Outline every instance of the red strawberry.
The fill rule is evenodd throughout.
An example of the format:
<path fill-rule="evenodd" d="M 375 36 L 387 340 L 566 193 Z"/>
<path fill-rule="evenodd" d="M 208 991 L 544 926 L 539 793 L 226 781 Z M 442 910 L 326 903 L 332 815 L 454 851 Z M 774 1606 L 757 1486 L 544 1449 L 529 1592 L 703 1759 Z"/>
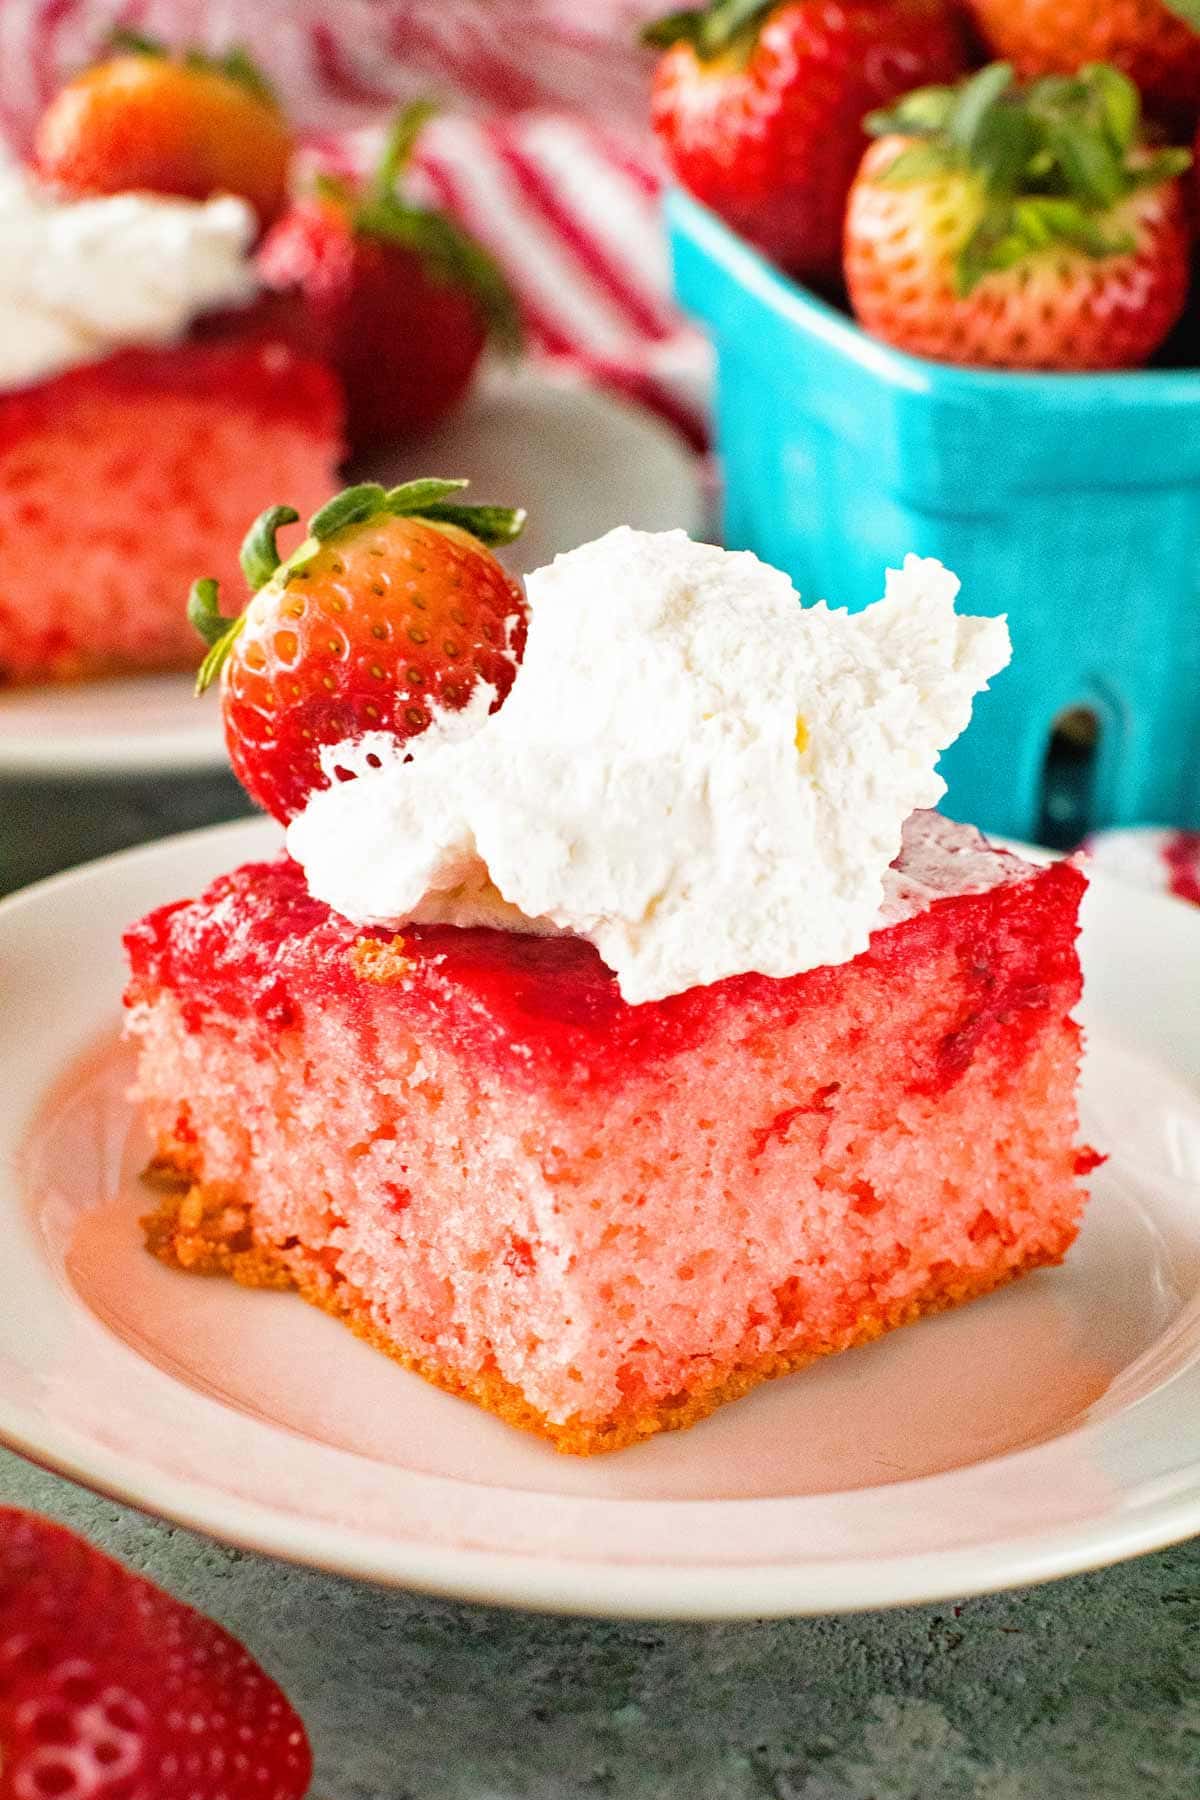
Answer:
<path fill-rule="evenodd" d="M 1029 369 L 1086 370 L 1137 366 L 1159 346 L 1184 308 L 1189 274 L 1189 210 L 1180 176 L 1191 160 L 1187 150 L 1148 151 L 1141 136 L 1138 93 L 1126 77 L 1106 65 L 1092 65 L 1073 78 L 1046 77 L 1020 92 L 1007 65 L 994 63 L 957 89 L 922 89 L 870 123 L 883 136 L 867 153 L 851 194 L 846 225 L 845 274 L 853 309 L 866 330 L 905 351 L 958 363 Z"/>
<path fill-rule="evenodd" d="M 0 1508 L 0 1800 L 211 1800 L 298 1800 L 308 1792 L 313 1762 L 303 1726 L 279 1689 L 229 1633 L 56 1524 L 14 1509 Z"/>
<path fill-rule="evenodd" d="M 1072 73 L 1089 62 L 1106 61 L 1123 70 L 1138 86 L 1149 105 L 1194 118 L 1200 110 L 1200 10 L 1188 0 L 1044 0 L 966 0 L 978 28 L 991 52 L 1012 62 L 1023 78 L 1049 73 Z"/>
<path fill-rule="evenodd" d="M 419 103 L 399 116 L 376 173 L 363 192 L 329 179 L 279 221 L 261 248 L 258 269 L 270 288 L 300 295 L 302 347 L 331 365 L 340 376 L 347 394 L 349 439 L 357 446 L 425 433 L 456 406 L 468 387 L 489 336 L 512 348 L 519 338 L 516 308 L 504 277 L 485 251 L 445 215 L 414 206 L 400 196 L 396 185 L 431 108 Z"/>
<path fill-rule="evenodd" d="M 721 0 L 698 11 L 675 14 L 647 30 L 648 42 L 670 46 L 658 65 L 653 90 L 653 123 L 676 175 L 693 193 L 792 272 L 819 279 L 835 276 L 839 270 L 845 199 L 865 145 L 863 116 L 921 83 L 951 80 L 967 66 L 952 8 L 945 0 L 791 0 L 783 5 Z"/>
<path fill-rule="evenodd" d="M 275 530 L 298 517 L 292 508 L 273 507 L 255 523 L 242 548 L 242 567 L 255 596 L 233 624 L 219 614 L 215 581 L 195 583 L 188 615 L 210 645 L 197 685 L 203 690 L 220 670 L 226 738 L 233 769 L 251 797 L 282 821 L 300 811 L 312 789 L 330 785 L 317 756 L 321 747 L 381 730 L 402 743 L 428 728 L 433 710 L 463 709 L 481 680 L 494 688 L 496 706 L 508 695 L 524 646 L 526 611 L 522 590 L 485 546 L 511 541 L 523 524 L 522 512 L 452 502 L 462 481 L 422 480 L 388 491 L 371 483 L 345 490 L 310 519 L 306 541 L 282 564 L 275 546 Z"/>
<path fill-rule="evenodd" d="M 151 40 L 120 35 L 125 47 L 117 55 L 83 72 L 60 90 L 42 116 L 36 131 L 35 158 L 42 177 L 76 193 L 109 193 L 137 189 L 201 200 L 220 192 L 243 196 L 266 225 L 283 209 L 292 144 L 291 133 L 262 76 L 239 50 L 215 60 L 196 53 L 174 60 Z"/>

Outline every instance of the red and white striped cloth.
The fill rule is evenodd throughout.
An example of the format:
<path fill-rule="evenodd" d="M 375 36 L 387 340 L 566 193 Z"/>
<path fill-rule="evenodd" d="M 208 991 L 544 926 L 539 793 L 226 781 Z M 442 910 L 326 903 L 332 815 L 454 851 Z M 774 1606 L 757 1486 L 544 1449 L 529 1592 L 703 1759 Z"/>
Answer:
<path fill-rule="evenodd" d="M 494 253 L 520 298 L 533 350 L 653 408 L 698 448 L 704 439 L 709 360 L 704 343 L 673 308 L 658 206 L 662 172 L 646 124 L 646 59 L 636 45 L 637 24 L 661 8 L 646 0 L 347 0 L 282 4 L 211 0 L 0 0 L 0 105 L 5 132 L 18 148 L 25 144 L 40 109 L 64 78 L 100 53 L 117 23 L 179 45 L 243 43 L 268 72 L 320 163 L 352 169 L 367 163 L 378 144 L 381 118 L 406 97 L 433 93 L 454 103 L 422 137 L 415 184 L 454 215 Z"/>
<path fill-rule="evenodd" d="M 347 129 L 368 121 L 401 99 L 428 92 L 476 107 L 504 113 L 549 105 L 602 116 L 611 125 L 640 134 L 644 129 L 648 56 L 636 47 L 638 25 L 667 8 L 657 0 L 0 0 L 0 93 L 6 130 L 18 143 L 25 139 L 43 105 L 63 79 L 100 54 L 115 27 L 133 28 L 172 44 L 217 49 L 239 42 L 262 64 L 301 129 Z"/>
<path fill-rule="evenodd" d="M 123 0 L 0 0 L 0 126 L 18 149 L 26 144 L 37 114 L 61 81 L 100 53 L 115 25 L 130 26 L 171 43 L 217 49 L 239 41 L 263 64 L 320 164 L 353 171 L 367 164 L 380 139 L 381 119 L 402 100 L 429 93 L 452 104 L 424 133 L 413 178 L 416 187 L 458 217 L 496 255 L 522 302 L 533 352 L 655 408 L 698 447 L 704 443 L 710 362 L 707 347 L 673 308 L 658 206 L 662 173 L 645 123 L 648 58 L 636 48 L 637 24 L 665 8 L 660 0 Z M 1200 904 L 1200 833 L 1140 830 L 1101 833 L 1088 845 L 1101 869 Z"/>

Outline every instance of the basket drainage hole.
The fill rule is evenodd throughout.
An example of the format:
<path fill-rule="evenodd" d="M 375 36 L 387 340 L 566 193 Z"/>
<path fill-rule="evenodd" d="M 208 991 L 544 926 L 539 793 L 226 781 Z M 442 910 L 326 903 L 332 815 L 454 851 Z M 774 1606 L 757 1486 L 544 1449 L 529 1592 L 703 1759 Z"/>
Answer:
<path fill-rule="evenodd" d="M 1101 721 L 1094 707 L 1078 705 L 1062 710 L 1052 723 L 1043 769 L 1037 840 L 1053 849 L 1074 849 L 1093 826 L 1095 780 L 1101 739 Z"/>

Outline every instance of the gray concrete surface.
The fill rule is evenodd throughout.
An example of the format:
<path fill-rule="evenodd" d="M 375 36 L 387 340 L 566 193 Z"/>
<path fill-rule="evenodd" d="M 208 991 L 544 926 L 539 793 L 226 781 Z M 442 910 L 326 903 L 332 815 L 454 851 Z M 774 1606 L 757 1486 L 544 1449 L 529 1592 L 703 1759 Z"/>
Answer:
<path fill-rule="evenodd" d="M 498 1612 L 369 1588 L 226 1549 L 92 1495 L 0 1451 L 0 1502 L 27 1505 L 69 1524 L 231 1628 L 284 1684 L 307 1722 L 318 1759 L 313 1800 L 1196 1800 L 1200 1793 L 1200 1540 L 1115 1569 L 1012 1595 L 843 1619 L 718 1626 L 593 1623 Z"/>

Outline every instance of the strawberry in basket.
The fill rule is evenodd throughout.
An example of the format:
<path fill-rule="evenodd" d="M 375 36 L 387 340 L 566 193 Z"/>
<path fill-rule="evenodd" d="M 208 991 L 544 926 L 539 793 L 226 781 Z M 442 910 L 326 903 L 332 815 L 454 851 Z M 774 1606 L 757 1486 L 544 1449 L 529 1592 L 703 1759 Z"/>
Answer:
<path fill-rule="evenodd" d="M 814 279 L 829 279 L 838 273 L 846 195 L 865 144 L 862 117 L 921 83 L 951 80 L 966 67 L 953 9 L 942 0 L 794 0 L 784 4 L 720 0 L 698 10 L 675 13 L 646 29 L 646 41 L 665 50 L 654 79 L 653 123 L 675 175 L 688 189 L 790 271 Z"/>
<path fill-rule="evenodd" d="M 1192 159 L 1187 149 L 1152 149 L 1142 132 L 1138 91 L 1128 78 L 1109 65 L 1091 65 L 1072 77 L 1044 77 L 1022 90 L 1007 64 L 992 64 L 960 86 L 921 89 L 868 122 L 878 139 L 867 152 L 851 193 L 846 225 L 845 274 L 853 309 L 864 328 L 903 351 L 957 363 L 1034 370 L 1112 369 L 1142 365 L 1160 345 L 1184 309 L 1192 238 L 1183 174 Z"/>

